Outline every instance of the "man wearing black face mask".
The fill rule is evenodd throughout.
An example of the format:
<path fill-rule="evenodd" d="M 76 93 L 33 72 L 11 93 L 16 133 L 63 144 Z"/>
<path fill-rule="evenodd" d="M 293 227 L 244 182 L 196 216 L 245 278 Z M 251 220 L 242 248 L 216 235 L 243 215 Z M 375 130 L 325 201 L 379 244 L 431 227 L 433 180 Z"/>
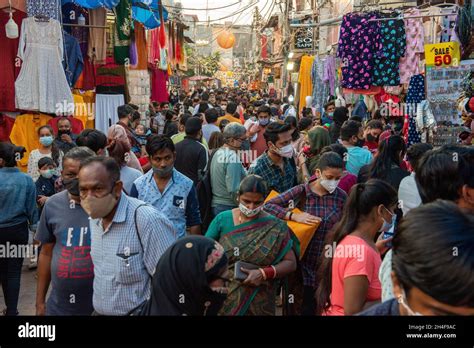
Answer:
<path fill-rule="evenodd" d="M 349 120 L 342 125 L 340 133 L 341 133 L 341 142 L 348 150 L 346 166 L 347 171 L 357 176 L 361 167 L 370 163 L 373 157 L 370 151 L 362 147 L 365 141 L 363 128 L 360 122 Z"/>
<path fill-rule="evenodd" d="M 147 142 L 146 149 L 153 169 L 146 174 L 135 181 L 131 189 L 130 196 L 137 198 L 152 205 L 168 217 L 175 227 L 178 238 L 185 237 L 187 227 L 190 234 L 201 234 L 201 219 L 197 194 L 193 181 L 183 174 L 174 168 L 176 157 L 176 151 L 175 146 L 172 140 L 164 136 L 151 136 Z"/>
<path fill-rule="evenodd" d="M 54 142 L 61 151 L 65 154 L 71 149 L 77 146 L 75 142 L 78 135 L 72 134 L 72 126 L 70 120 L 64 117 L 58 120 L 57 124 L 58 130 L 57 136 Z"/>
<path fill-rule="evenodd" d="M 67 191 L 63 191 L 52 196 L 45 203 L 35 238 L 42 243 L 38 264 L 38 278 L 36 298 L 36 315 L 90 315 L 93 310 L 92 303 L 93 281 L 94 274 L 90 251 L 89 217 L 82 207 L 80 201 L 77 176 L 82 162 L 95 155 L 93 151 L 85 147 L 76 147 L 68 152 L 63 159 L 62 179 Z M 45 297 L 51 284 L 51 292 L 47 302 Z M 70 294 L 74 294 L 75 301 L 71 302 Z"/>

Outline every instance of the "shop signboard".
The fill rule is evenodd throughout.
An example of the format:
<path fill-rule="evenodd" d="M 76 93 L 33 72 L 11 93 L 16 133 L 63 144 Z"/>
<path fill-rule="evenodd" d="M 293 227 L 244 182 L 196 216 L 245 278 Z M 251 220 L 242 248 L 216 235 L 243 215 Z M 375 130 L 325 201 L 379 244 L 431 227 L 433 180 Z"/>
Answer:
<path fill-rule="evenodd" d="M 313 48 L 313 30 L 315 30 L 311 27 L 307 27 L 309 28 L 297 28 L 295 31 L 294 42 L 294 46 L 295 50 L 312 50 Z"/>

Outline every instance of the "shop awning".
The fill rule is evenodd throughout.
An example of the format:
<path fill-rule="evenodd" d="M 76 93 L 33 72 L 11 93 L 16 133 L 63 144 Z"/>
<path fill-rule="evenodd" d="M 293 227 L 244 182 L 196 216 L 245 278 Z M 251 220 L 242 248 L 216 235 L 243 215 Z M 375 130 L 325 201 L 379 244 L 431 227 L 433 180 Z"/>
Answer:
<path fill-rule="evenodd" d="M 133 19 L 143 24 L 146 29 L 152 29 L 156 28 L 160 26 L 160 21 L 159 8 L 160 0 L 132 0 L 132 13 Z M 168 21 L 168 12 L 163 5 L 163 15 L 164 21 Z"/>
<path fill-rule="evenodd" d="M 115 7 L 119 4 L 120 0 L 62 0 L 62 5 L 64 5 L 68 3 L 74 3 L 79 6 L 88 9 L 95 9 L 101 7 L 105 7 L 109 9 L 113 9 Z"/>

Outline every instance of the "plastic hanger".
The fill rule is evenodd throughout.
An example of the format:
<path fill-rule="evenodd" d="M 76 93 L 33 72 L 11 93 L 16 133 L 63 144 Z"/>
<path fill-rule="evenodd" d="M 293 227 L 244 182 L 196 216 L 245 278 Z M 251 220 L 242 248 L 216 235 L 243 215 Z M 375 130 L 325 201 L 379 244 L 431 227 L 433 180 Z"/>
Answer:
<path fill-rule="evenodd" d="M 49 22 L 50 20 L 51 19 L 47 16 L 43 14 L 37 14 L 39 15 L 35 15 L 34 17 L 37 22 Z"/>

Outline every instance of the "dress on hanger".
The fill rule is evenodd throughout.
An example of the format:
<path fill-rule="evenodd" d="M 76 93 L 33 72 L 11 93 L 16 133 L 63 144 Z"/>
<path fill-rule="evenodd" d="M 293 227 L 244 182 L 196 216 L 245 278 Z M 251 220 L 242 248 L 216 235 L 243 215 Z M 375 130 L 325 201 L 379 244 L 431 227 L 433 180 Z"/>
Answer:
<path fill-rule="evenodd" d="M 73 104 L 73 97 L 62 65 L 63 51 L 63 37 L 60 24 L 56 19 L 51 19 L 47 22 L 37 22 L 34 17 L 30 17 L 23 20 L 18 51 L 18 56 L 24 61 L 19 75 L 15 83 L 16 101 L 16 107 L 25 110 L 38 110 L 42 112 L 55 114 L 63 112 L 57 105 L 66 106 Z"/>
<path fill-rule="evenodd" d="M 0 111 L 9 111 L 13 112 L 16 110 L 15 103 L 15 89 L 14 87 L 15 81 L 20 71 L 20 66 L 15 63 L 20 63 L 20 61 L 17 57 L 19 41 L 19 38 L 15 39 L 10 39 L 6 37 L 5 25 L 9 19 L 9 13 L 0 10 L 0 45 L 1 49 L 0 60 Z M 19 27 L 26 16 L 26 13 L 16 10 L 13 14 L 13 18 Z"/>
<path fill-rule="evenodd" d="M 417 75 L 421 73 L 420 64 L 420 57 L 424 52 L 424 30 L 422 18 L 408 18 L 404 20 L 406 36 L 406 48 L 405 55 L 400 58 L 399 69 L 400 67 L 400 84 L 409 84 L 411 76 Z M 421 16 L 420 10 L 416 9 L 412 9 L 405 11 L 404 15 L 407 17 Z"/>

